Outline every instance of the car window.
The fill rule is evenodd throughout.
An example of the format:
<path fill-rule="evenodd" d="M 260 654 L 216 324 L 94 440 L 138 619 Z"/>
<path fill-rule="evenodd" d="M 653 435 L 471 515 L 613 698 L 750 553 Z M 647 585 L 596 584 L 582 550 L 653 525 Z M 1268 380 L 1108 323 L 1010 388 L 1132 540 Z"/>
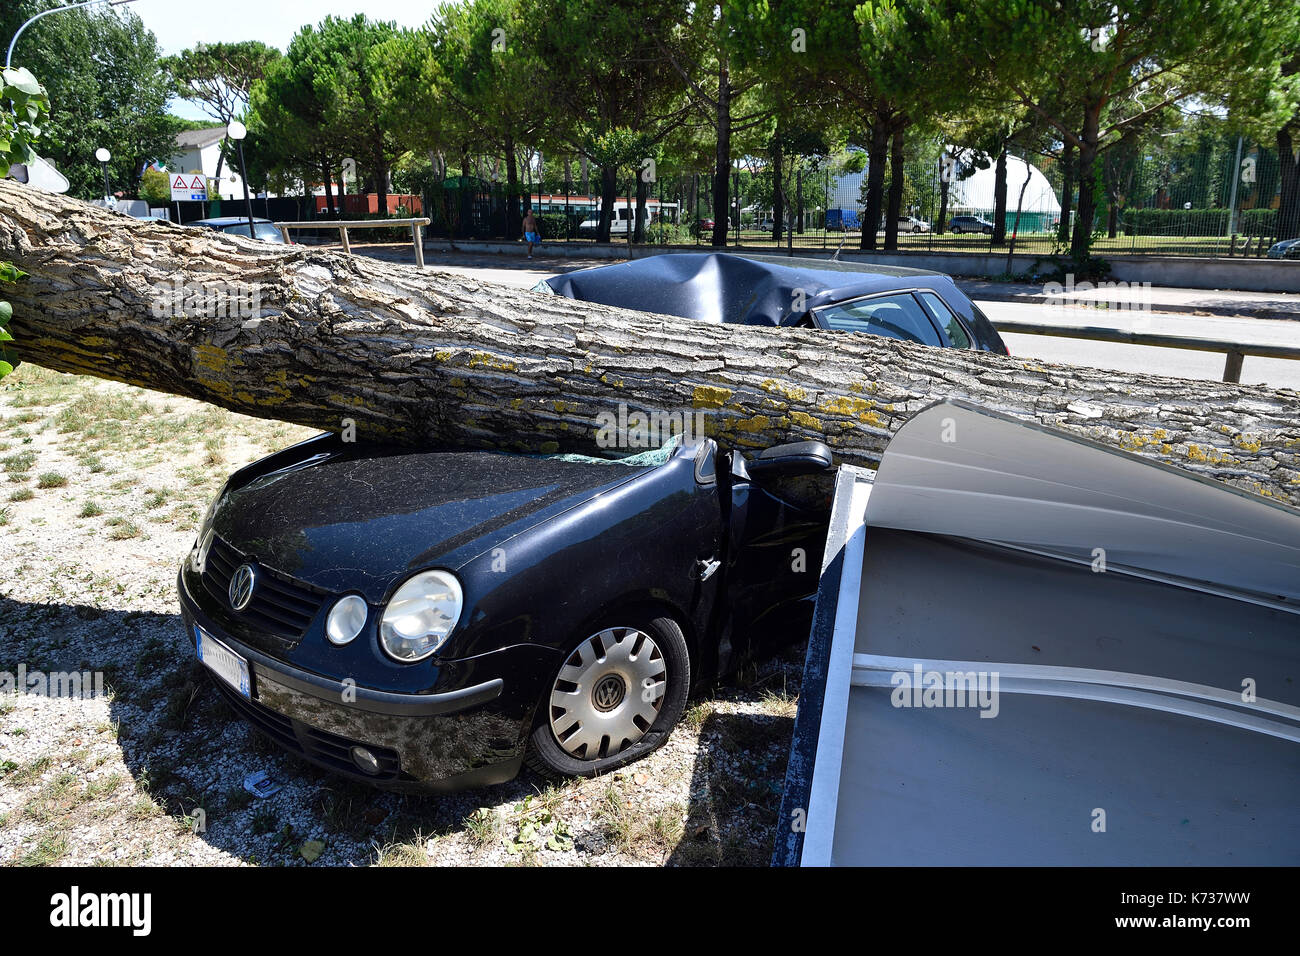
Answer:
<path fill-rule="evenodd" d="M 934 292 L 922 290 L 919 294 L 934 316 L 940 326 L 944 329 L 953 348 L 971 348 L 970 338 L 956 316 L 941 298 Z"/>
<path fill-rule="evenodd" d="M 277 241 L 281 238 L 278 229 L 271 223 L 255 223 L 256 237 L 264 240 Z M 241 223 L 224 228 L 224 233 L 249 236 L 249 228 L 247 223 Z"/>
<path fill-rule="evenodd" d="M 816 313 L 827 328 L 867 333 L 935 346 L 943 346 L 938 331 L 916 299 L 909 292 L 877 297 L 828 307 Z"/>

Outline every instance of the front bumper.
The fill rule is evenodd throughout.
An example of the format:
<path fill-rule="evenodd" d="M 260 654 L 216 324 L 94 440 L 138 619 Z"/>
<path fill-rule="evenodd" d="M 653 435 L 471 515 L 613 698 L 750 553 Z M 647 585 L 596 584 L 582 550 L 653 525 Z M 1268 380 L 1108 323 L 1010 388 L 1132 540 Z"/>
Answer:
<path fill-rule="evenodd" d="M 180 604 L 190 643 L 196 642 L 196 626 L 246 659 L 250 670 L 251 698 L 246 698 L 214 674 L 214 684 L 238 714 L 280 746 L 317 765 L 354 780 L 387 788 L 447 792 L 506 782 L 518 773 L 541 687 L 550 664 L 550 650 L 524 645 L 508 648 L 461 663 L 462 686 L 437 694 L 405 694 L 369 689 L 305 671 L 238 640 L 214 622 L 190 596 L 183 573 L 178 576 Z M 363 746 L 378 759 L 378 772 L 364 773 L 350 757 L 353 746 Z"/>

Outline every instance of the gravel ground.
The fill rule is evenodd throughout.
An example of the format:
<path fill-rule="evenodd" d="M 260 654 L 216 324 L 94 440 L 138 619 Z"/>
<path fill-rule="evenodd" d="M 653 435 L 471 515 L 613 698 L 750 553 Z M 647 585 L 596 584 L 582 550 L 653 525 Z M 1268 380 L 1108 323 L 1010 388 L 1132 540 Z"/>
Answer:
<path fill-rule="evenodd" d="M 765 865 L 770 857 L 802 663 L 799 646 L 692 700 L 685 719 L 662 750 L 608 777 L 551 785 L 527 771 L 510 784 L 440 798 L 390 794 L 345 782 L 277 750 L 233 716 L 196 660 L 180 621 L 173 580 L 206 506 L 230 470 L 310 435 L 304 428 L 238 416 L 202 403 L 23 365 L 0 385 L 0 675 L 75 674 L 99 675 L 104 693 L 75 698 L 0 692 L 0 861 L 8 865 Z M 254 771 L 267 771 L 283 788 L 265 800 L 251 796 L 241 784 Z"/>

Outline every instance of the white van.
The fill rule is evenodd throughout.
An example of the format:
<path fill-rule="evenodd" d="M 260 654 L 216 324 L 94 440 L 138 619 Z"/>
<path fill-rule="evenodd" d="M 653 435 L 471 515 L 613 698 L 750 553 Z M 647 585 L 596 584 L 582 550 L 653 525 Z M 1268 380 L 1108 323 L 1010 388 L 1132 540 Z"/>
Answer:
<path fill-rule="evenodd" d="M 610 238 L 627 239 L 629 235 L 634 229 L 636 210 L 634 203 L 630 208 L 624 203 L 618 203 L 614 208 L 610 231 Z M 597 234 L 600 220 L 598 211 L 578 225 L 577 233 L 579 237 L 588 238 L 594 238 Z M 647 207 L 645 211 L 645 223 L 647 227 L 656 220 L 652 210 Z"/>

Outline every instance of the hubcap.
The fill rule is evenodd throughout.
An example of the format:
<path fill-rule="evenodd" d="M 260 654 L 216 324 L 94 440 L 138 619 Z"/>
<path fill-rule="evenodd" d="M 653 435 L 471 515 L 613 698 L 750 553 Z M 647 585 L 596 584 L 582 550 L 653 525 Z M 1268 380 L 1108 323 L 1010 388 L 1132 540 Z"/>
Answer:
<path fill-rule="evenodd" d="M 556 740 L 567 753 L 577 758 L 592 760 L 616 755 L 641 739 L 657 718 L 666 690 L 667 669 L 662 653 L 650 636 L 632 628 L 609 628 L 580 643 L 561 668 L 550 695 L 550 725 Z"/>

